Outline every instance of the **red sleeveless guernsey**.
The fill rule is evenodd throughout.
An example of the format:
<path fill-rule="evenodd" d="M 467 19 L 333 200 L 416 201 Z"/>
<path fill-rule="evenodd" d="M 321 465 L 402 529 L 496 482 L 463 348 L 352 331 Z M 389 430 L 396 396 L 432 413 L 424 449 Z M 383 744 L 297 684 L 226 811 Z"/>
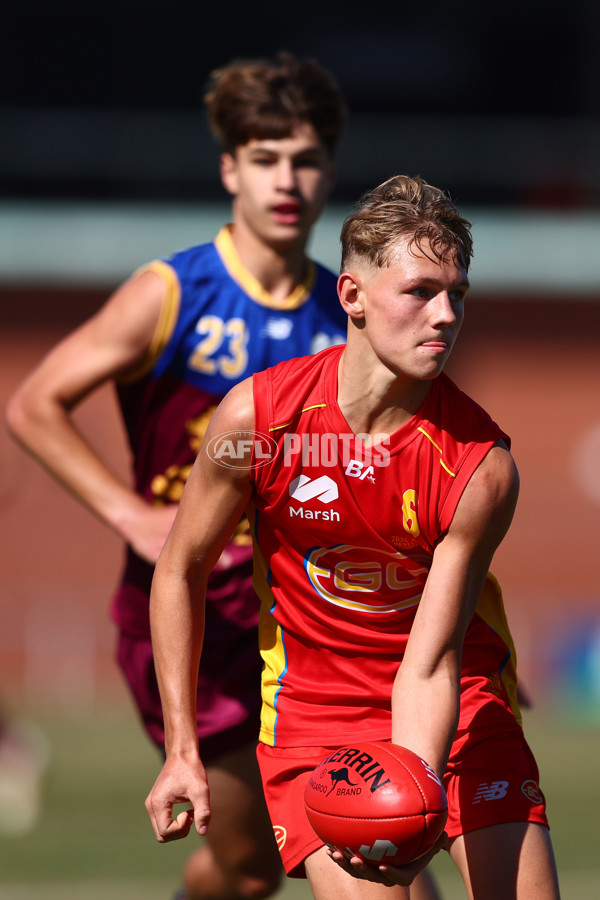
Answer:
<path fill-rule="evenodd" d="M 261 742 L 280 747 L 302 747 L 334 742 L 389 738 L 391 725 L 391 690 L 432 561 L 434 547 L 450 525 L 459 500 L 474 471 L 497 440 L 510 441 L 487 413 L 443 375 L 433 380 L 425 402 L 406 425 L 368 450 L 352 433 L 337 403 L 338 362 L 344 347 L 335 347 L 313 356 L 290 360 L 254 375 L 255 447 L 272 447 L 268 462 L 263 451 L 255 456 L 251 473 L 255 489 L 250 514 L 254 542 L 254 583 L 261 602 L 260 646 L 263 658 Z M 496 580 L 489 576 L 477 611 L 467 632 L 462 668 L 463 686 L 478 678 L 490 683 L 483 690 L 504 698 L 518 715 L 514 653 Z M 461 727 L 467 727 L 474 710 L 461 703 Z"/>

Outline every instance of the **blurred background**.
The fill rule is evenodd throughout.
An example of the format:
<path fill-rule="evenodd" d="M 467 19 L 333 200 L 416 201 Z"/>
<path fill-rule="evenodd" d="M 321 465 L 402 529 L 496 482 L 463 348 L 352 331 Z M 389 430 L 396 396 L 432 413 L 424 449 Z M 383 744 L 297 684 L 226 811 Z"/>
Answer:
<path fill-rule="evenodd" d="M 168 6 L 139 0 L 87 5 L 68 0 L 26 0 L 3 10 L 3 51 L 0 57 L 0 401 L 3 407 L 11 391 L 55 342 L 98 308 L 112 289 L 144 261 L 213 237 L 230 210 L 217 175 L 218 151 L 205 122 L 201 97 L 209 71 L 235 57 L 271 56 L 281 48 L 318 59 L 336 75 L 350 108 L 331 204 L 314 232 L 312 255 L 336 269 L 340 223 L 362 192 L 395 173 L 417 174 L 448 191 L 474 224 L 475 252 L 466 320 L 449 372 L 511 435 L 523 485 L 515 522 L 495 561 L 518 651 L 521 676 L 534 705 L 526 714 L 543 772 L 566 897 L 596 898 L 600 890 L 600 863 L 592 850 L 600 785 L 597 770 L 600 721 L 600 6 L 589 0 L 554 8 L 508 0 L 497 8 L 472 0 L 454 5 L 433 0 L 422 9 L 401 2 L 351 11 L 345 2 L 306 0 L 300 7 L 234 2 L 213 5 L 172 0 Z M 12 716 L 42 778 L 19 782 L 8 759 L 8 779 L 0 775 L 0 897 L 34 898 L 169 897 L 187 849 L 154 845 L 141 802 L 159 766 L 140 729 L 113 660 L 114 629 L 108 619 L 108 601 L 121 565 L 121 543 L 72 500 L 14 445 L 0 429 L 0 701 Z M 103 389 L 77 411 L 78 422 L 118 472 L 128 473 L 128 456 L 111 389 Z M 448 898 L 463 896 L 449 872 L 440 864 Z"/>

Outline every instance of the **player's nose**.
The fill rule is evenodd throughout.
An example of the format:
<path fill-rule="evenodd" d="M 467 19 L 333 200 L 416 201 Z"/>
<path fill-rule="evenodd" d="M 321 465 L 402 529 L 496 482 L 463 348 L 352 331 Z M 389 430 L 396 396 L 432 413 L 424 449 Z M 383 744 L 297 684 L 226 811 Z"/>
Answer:
<path fill-rule="evenodd" d="M 450 326 L 456 324 L 462 316 L 460 316 L 455 304 L 452 301 L 447 291 L 440 291 L 436 296 L 434 300 L 430 305 L 434 324 Z"/>
<path fill-rule="evenodd" d="M 296 188 L 296 175 L 294 167 L 290 160 L 281 159 L 277 167 L 277 187 L 281 190 L 286 190 L 290 191 Z"/>

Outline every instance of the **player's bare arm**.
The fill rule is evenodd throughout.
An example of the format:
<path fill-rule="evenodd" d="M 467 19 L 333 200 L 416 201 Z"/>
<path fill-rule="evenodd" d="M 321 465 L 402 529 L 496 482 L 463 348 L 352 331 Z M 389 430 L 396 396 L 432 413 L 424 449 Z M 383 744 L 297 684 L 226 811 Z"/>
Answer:
<path fill-rule="evenodd" d="M 442 777 L 458 720 L 461 653 L 465 631 L 474 612 L 494 553 L 510 526 L 518 495 L 518 474 L 511 456 L 503 444 L 492 448 L 473 475 L 459 503 L 450 528 L 434 552 L 433 563 L 412 629 L 404 659 L 397 676 L 392 697 L 393 721 L 392 742 L 410 748 L 429 762 Z M 444 834 L 431 852 L 407 866 L 397 867 L 383 865 L 374 869 L 355 856 L 350 862 L 337 851 L 328 854 L 343 868 L 356 877 L 389 885 L 409 885 L 435 854 L 448 845 Z"/>
<path fill-rule="evenodd" d="M 106 464 L 77 428 L 71 415 L 74 408 L 103 383 L 132 371 L 144 360 L 156 330 L 166 293 L 165 283 L 153 272 L 147 271 L 123 284 L 97 313 L 57 345 L 42 361 L 11 398 L 7 408 L 7 424 L 15 438 L 61 483 L 82 503 L 127 541 L 145 558 L 155 561 L 172 521 L 174 510 L 170 508 L 152 509 L 111 471 Z"/>
<path fill-rule="evenodd" d="M 173 526 L 156 566 L 150 601 L 150 614 L 155 665 L 160 690 L 165 726 L 166 763 L 145 803 L 157 837 L 162 842 L 186 837 L 193 819 L 183 814 L 173 818 L 173 808 L 176 803 L 186 801 L 192 804 L 196 830 L 201 834 L 205 833 L 210 819 L 210 804 L 205 772 L 199 757 L 196 720 L 196 689 L 204 626 L 204 601 L 208 577 L 247 505 L 251 492 L 248 457 L 235 468 L 221 465 L 212 458 L 209 449 L 219 434 L 253 434 L 252 380 L 248 379 L 233 389 L 222 402 L 213 416 L 202 448 L 190 473 Z"/>
<path fill-rule="evenodd" d="M 458 504 L 451 526 L 434 551 L 433 562 L 411 632 L 403 662 L 398 672 L 393 695 L 393 725 L 392 740 L 415 751 L 424 758 L 442 775 L 458 721 L 461 656 L 465 631 L 476 608 L 493 555 L 510 526 L 518 496 L 518 475 L 513 459 L 503 444 L 492 448 L 474 473 Z"/>

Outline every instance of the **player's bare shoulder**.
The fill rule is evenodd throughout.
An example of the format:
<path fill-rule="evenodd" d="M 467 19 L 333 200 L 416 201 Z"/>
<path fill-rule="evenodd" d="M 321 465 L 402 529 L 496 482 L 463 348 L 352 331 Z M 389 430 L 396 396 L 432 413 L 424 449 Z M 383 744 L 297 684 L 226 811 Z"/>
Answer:
<path fill-rule="evenodd" d="M 473 474 L 468 487 L 475 491 L 481 492 L 484 500 L 494 508 L 498 509 L 507 505 L 514 510 L 518 497 L 520 483 L 518 471 L 514 460 L 504 441 L 500 440 L 489 451 Z"/>
<path fill-rule="evenodd" d="M 246 474 L 251 464 L 255 436 L 254 431 L 254 407 L 253 382 L 251 377 L 236 385 L 226 394 L 213 415 L 202 446 L 202 453 L 210 463 L 218 469 L 224 470 L 223 474 Z"/>
<path fill-rule="evenodd" d="M 253 378 L 249 377 L 232 387 L 219 404 L 211 420 L 207 436 L 214 436 L 216 429 L 238 430 L 245 432 L 252 433 L 254 428 L 254 409 Z"/>
<path fill-rule="evenodd" d="M 458 504 L 450 530 L 455 534 L 461 534 L 475 544 L 481 543 L 495 549 L 502 540 L 511 523 L 517 503 L 519 491 L 519 477 L 517 468 L 512 455 L 503 441 L 499 441 L 488 452 L 471 477 Z"/>
<path fill-rule="evenodd" d="M 129 377 L 147 363 L 149 352 L 157 356 L 170 333 L 165 323 L 169 320 L 167 305 L 170 295 L 166 282 L 155 272 L 148 269 L 131 277 L 116 289 L 102 307 L 74 334 L 101 355 L 108 355 L 113 371 L 109 374 L 119 377 Z"/>

